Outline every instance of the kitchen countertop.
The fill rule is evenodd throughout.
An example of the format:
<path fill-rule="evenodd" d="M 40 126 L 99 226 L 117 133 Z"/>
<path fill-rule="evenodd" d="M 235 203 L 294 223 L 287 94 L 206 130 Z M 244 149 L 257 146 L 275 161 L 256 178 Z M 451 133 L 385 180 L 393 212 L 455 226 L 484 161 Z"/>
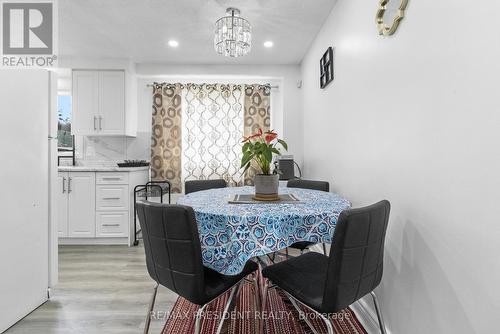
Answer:
<path fill-rule="evenodd" d="M 146 171 L 150 169 L 150 166 L 136 167 L 128 167 L 108 166 L 59 166 L 58 169 L 59 172 L 125 172 L 142 171 Z"/>

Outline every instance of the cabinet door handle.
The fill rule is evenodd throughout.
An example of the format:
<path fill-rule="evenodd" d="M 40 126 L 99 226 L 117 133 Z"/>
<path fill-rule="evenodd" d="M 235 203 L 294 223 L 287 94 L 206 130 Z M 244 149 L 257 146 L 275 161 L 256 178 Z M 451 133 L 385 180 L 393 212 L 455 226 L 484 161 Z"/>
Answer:
<path fill-rule="evenodd" d="M 112 227 L 120 226 L 120 224 L 104 224 L 101 226 Z"/>
<path fill-rule="evenodd" d="M 106 180 L 121 180 L 121 177 L 104 177 L 101 179 Z"/>
<path fill-rule="evenodd" d="M 70 176 L 68 179 L 68 193 L 71 193 L 72 192 L 71 185 L 72 178 Z"/>
<path fill-rule="evenodd" d="M 97 118 L 95 115 L 94 117 L 94 128 L 95 132 L 97 129 L 96 120 L 97 122 Z"/>
<path fill-rule="evenodd" d="M 67 178 L 63 177 L 62 184 L 62 193 L 65 193 L 66 191 L 66 187 L 65 182 L 66 184 L 66 179 Z"/>
<path fill-rule="evenodd" d="M 102 131 L 102 118 L 103 120 L 102 116 L 99 116 L 99 130 Z"/>
<path fill-rule="evenodd" d="M 120 200 L 120 197 L 106 197 L 108 198 L 103 198 L 103 200 Z"/>

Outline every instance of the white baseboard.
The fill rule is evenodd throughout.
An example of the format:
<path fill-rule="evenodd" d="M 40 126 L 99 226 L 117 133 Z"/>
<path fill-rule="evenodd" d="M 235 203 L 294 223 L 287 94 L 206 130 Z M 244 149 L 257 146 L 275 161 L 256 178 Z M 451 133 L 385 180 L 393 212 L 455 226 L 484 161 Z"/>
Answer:
<path fill-rule="evenodd" d="M 59 238 L 59 245 L 128 245 L 128 238 Z"/>

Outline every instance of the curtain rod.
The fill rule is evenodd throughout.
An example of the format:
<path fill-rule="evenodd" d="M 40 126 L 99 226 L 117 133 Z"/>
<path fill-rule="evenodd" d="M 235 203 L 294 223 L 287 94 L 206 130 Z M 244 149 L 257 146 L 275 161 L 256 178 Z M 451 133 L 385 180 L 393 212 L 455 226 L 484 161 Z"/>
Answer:
<path fill-rule="evenodd" d="M 153 88 L 157 86 L 155 85 L 160 85 L 169 84 L 167 83 L 156 83 L 152 84 L 147 84 L 146 87 L 150 87 Z M 280 87 L 279 85 L 261 84 L 264 86 L 268 86 L 272 89 L 279 89 Z M 193 83 L 189 83 L 187 84 L 180 84 L 183 85 L 193 84 L 198 85 L 213 85 L 218 83 L 205 83 L 199 84 Z M 175 85 L 177 83 L 171 83 L 171 85 Z M 248 84 L 251 85 L 256 85 L 254 84 Z"/>

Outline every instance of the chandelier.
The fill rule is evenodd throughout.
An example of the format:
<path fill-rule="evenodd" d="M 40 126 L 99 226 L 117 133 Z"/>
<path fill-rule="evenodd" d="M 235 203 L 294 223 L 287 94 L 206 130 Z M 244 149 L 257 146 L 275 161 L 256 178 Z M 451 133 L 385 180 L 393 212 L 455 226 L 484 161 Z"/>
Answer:
<path fill-rule="evenodd" d="M 240 16 L 240 11 L 235 8 L 228 8 L 226 11 L 227 16 L 223 17 L 216 21 L 215 26 L 214 46 L 217 53 L 225 56 L 234 57 L 238 57 L 246 55 L 250 52 L 251 48 L 252 28 L 249 22 Z"/>

